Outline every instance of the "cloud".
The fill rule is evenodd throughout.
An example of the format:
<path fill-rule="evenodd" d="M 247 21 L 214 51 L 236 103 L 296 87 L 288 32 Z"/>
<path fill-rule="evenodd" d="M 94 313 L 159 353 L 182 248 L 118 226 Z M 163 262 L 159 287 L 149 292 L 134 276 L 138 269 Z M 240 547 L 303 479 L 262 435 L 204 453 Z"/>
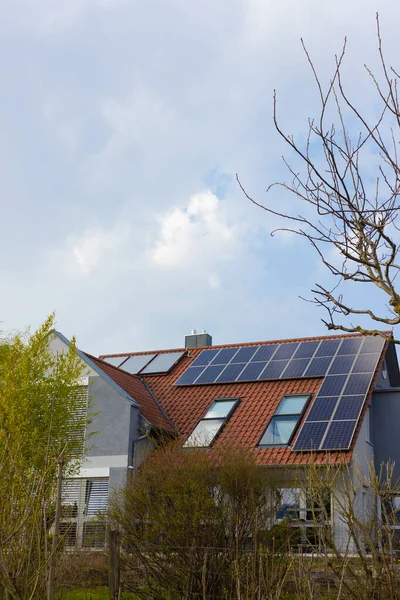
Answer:
<path fill-rule="evenodd" d="M 74 235 L 69 237 L 67 241 L 66 260 L 67 258 L 67 267 L 69 271 L 78 275 L 90 275 L 104 260 L 108 266 L 112 260 L 116 259 L 118 252 L 122 249 L 129 239 L 130 232 L 129 225 L 118 223 L 112 229 L 107 230 L 100 226 L 89 229 L 79 236 Z"/>
<path fill-rule="evenodd" d="M 209 190 L 193 196 L 189 201 L 187 207 L 183 209 L 177 208 L 167 212 L 159 218 L 160 226 L 159 236 L 150 254 L 154 264 L 163 268 L 177 268 L 191 266 L 196 263 L 218 262 L 229 259 L 235 240 L 235 235 L 233 227 L 229 225 L 220 200 Z M 210 281 L 212 287 L 218 287 L 218 276 L 213 275 Z"/>

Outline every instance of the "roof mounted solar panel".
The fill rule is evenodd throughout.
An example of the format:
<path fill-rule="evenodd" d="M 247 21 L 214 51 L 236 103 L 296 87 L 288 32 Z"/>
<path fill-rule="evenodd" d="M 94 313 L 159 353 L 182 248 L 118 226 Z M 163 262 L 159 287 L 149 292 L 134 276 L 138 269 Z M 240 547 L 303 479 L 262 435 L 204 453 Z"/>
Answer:
<path fill-rule="evenodd" d="M 128 355 L 124 355 L 126 356 L 112 356 L 103 358 L 104 362 L 105 362 L 111 365 L 118 367 L 128 358 Z"/>
<path fill-rule="evenodd" d="M 163 374 L 168 373 L 182 357 L 185 353 L 183 350 L 178 352 L 160 353 L 149 363 L 140 371 L 140 375 Z"/>
<path fill-rule="evenodd" d="M 343 346 L 337 347 L 337 353 L 318 393 L 294 444 L 293 450 L 345 450 L 349 449 L 355 433 L 356 427 L 364 406 L 380 356 L 384 346 L 384 340 L 372 338 L 372 343 L 368 344 L 371 338 L 344 338 Z M 328 423 L 324 434 L 317 447 L 314 440 L 312 443 L 307 433 L 315 423 L 325 422 L 328 418 Z M 364 347 L 375 352 L 362 353 Z M 341 370 L 347 372 L 338 374 Z M 380 351 L 375 351 L 380 346 Z M 352 343 L 356 340 L 357 344 Z"/>
<path fill-rule="evenodd" d="M 122 369 L 126 371 L 131 374 L 138 374 L 149 362 L 155 358 L 156 353 L 151 354 L 147 354 L 133 355 L 128 358 L 120 367 Z"/>

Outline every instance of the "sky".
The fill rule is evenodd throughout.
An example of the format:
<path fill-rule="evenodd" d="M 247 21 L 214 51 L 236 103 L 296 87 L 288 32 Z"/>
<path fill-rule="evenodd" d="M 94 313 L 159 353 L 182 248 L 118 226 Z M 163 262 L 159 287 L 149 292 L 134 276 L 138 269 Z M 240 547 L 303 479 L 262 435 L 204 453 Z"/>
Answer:
<path fill-rule="evenodd" d="M 303 239 L 286 234 L 269 235 L 281 222 L 247 201 L 236 181 L 236 172 L 249 195 L 275 209 L 301 211 L 295 198 L 280 188 L 265 192 L 270 183 L 289 179 L 281 157 L 295 160 L 273 126 L 273 89 L 277 90 L 279 119 L 285 130 L 301 141 L 307 132 L 307 119 L 318 113 L 318 96 L 299 38 L 303 38 L 321 76 L 328 79 L 346 35 L 348 43 L 344 74 L 347 90 L 369 116 L 377 111 L 376 96 L 363 66 L 377 67 L 375 12 L 379 9 L 385 53 L 391 65 L 398 59 L 400 4 L 394 0 L 336 0 L 330 3 L 319 0 L 193 0 L 3 0 L 0 5 L 0 197 L 1 209 L 0 268 L 2 284 L 0 326 L 4 332 L 38 326 L 54 310 L 58 329 L 68 337 L 75 335 L 81 348 L 94 354 L 180 347 L 192 329 L 206 330 L 217 344 L 328 334 L 320 319 L 326 315 L 299 297 L 310 297 L 315 282 L 333 283 Z M 365 289 L 361 298 L 371 306 L 384 306 L 384 298 Z M 359 301 L 361 291 L 352 292 Z"/>

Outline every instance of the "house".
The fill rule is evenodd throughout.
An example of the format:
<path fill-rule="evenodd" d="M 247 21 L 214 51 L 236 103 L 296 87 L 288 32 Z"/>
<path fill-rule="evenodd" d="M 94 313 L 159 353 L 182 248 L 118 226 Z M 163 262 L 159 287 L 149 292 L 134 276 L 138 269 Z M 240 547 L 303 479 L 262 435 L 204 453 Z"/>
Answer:
<path fill-rule="evenodd" d="M 97 431 L 92 444 L 88 445 L 85 462 L 77 478 L 66 483 L 64 492 L 69 512 L 62 525 L 68 531 L 69 543 L 94 547 L 104 543 L 103 532 L 97 531 L 93 516 L 106 507 L 108 493 L 125 482 L 130 469 L 134 468 L 151 448 L 151 439 L 160 436 L 179 436 L 183 447 L 216 447 L 221 444 L 237 445 L 251 450 L 261 468 L 273 470 L 282 499 L 278 519 L 288 510 L 304 521 L 307 510 L 307 494 L 295 484 L 299 473 L 306 473 L 311 460 L 316 464 L 348 465 L 350 473 L 367 474 L 372 464 L 377 467 L 389 460 L 395 461 L 395 476 L 400 476 L 400 445 L 397 439 L 397 424 L 400 418 L 400 374 L 394 345 L 379 336 L 345 335 L 212 346 L 210 335 L 193 333 L 185 338 L 185 348 L 137 353 L 105 354 L 98 358 L 80 351 L 80 356 L 87 366 L 87 388 L 96 413 L 87 433 Z M 336 538 L 345 545 L 349 543 L 348 532 L 332 506 L 332 519 Z M 365 485 L 360 492 L 360 510 L 366 510 L 372 492 Z M 58 351 L 69 342 L 60 334 L 56 334 L 53 345 Z"/>

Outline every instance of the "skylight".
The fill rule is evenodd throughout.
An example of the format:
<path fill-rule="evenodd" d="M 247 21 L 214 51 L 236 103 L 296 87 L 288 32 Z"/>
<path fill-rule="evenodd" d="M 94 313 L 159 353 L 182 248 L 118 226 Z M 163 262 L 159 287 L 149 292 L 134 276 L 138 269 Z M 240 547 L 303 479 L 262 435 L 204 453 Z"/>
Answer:
<path fill-rule="evenodd" d="M 184 447 L 209 447 L 217 436 L 225 423 L 231 415 L 239 402 L 239 399 L 236 398 L 232 399 L 218 399 L 214 401 L 210 408 L 203 417 L 189 436 L 184 445 Z"/>
<path fill-rule="evenodd" d="M 296 429 L 304 409 L 310 397 L 310 393 L 305 395 L 288 395 L 283 398 L 279 406 L 267 427 L 259 443 L 260 446 L 279 446 L 288 445 Z"/>

